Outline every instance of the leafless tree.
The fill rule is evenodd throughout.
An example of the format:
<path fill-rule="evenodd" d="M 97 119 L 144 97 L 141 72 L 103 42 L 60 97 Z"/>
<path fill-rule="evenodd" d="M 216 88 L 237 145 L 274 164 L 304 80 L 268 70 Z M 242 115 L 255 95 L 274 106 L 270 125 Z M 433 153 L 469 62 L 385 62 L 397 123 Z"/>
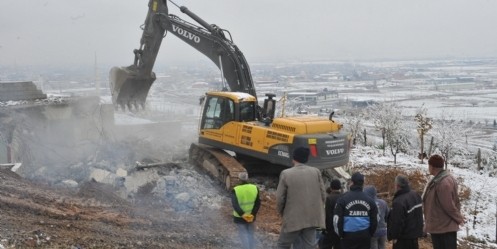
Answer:
<path fill-rule="evenodd" d="M 420 152 L 419 157 L 421 161 L 420 163 L 422 164 L 426 154 L 425 155 L 424 148 L 424 138 L 427 133 L 431 130 L 432 126 L 432 119 L 428 117 L 427 116 L 427 109 L 424 105 L 418 109 L 416 115 L 415 114 L 415 119 L 417 126 L 417 131 L 419 136 L 420 142 Z"/>
<path fill-rule="evenodd" d="M 349 131 L 352 137 L 354 145 L 356 144 L 356 141 L 358 137 L 360 138 L 359 133 L 362 129 L 363 125 L 364 117 L 365 116 L 362 110 L 354 109 L 355 110 L 351 110 L 348 114 L 343 117 L 344 127 L 346 127 L 347 131 Z"/>
<path fill-rule="evenodd" d="M 394 158 L 394 164 L 396 164 L 397 155 L 401 152 L 405 152 L 409 147 L 409 128 L 407 124 L 404 120 L 402 113 L 402 109 L 397 104 L 393 103 L 382 103 L 371 107 L 371 112 L 374 123 L 376 128 L 382 131 L 382 135 L 384 144 L 384 149 L 389 146 L 390 151 Z"/>
<path fill-rule="evenodd" d="M 446 168 L 449 162 L 455 154 L 459 154 L 463 155 L 468 154 L 466 143 L 466 138 L 471 130 L 471 126 L 466 123 L 458 121 L 452 118 L 451 119 L 452 115 L 442 112 L 440 118 L 434 122 L 433 127 L 433 135 L 435 138 L 435 143 L 436 147 L 440 152 L 445 159 L 445 166 Z"/>

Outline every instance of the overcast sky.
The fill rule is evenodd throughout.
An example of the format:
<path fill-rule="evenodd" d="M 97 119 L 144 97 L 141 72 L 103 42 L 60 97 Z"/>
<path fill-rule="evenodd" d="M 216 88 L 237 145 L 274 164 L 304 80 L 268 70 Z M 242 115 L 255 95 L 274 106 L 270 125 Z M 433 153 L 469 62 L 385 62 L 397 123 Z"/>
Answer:
<path fill-rule="evenodd" d="M 270 60 L 274 61 L 293 59 L 301 60 L 314 59 L 347 60 L 442 58 L 497 57 L 497 0 L 306 0 L 176 0 L 180 5 L 184 5 L 208 22 L 229 30 L 233 36 L 235 42 L 244 53 L 249 63 Z M 126 66 L 133 62 L 133 49 L 138 48 L 141 31 L 139 27 L 144 21 L 147 11 L 148 0 L 0 0 L 0 65 L 26 65 L 35 64 L 60 65 L 72 64 L 93 65 L 95 52 L 100 64 Z M 157 63 L 171 63 L 204 59 L 202 55 L 169 34 L 163 43 Z M 191 20 L 170 3 L 169 11 L 186 20 Z"/>

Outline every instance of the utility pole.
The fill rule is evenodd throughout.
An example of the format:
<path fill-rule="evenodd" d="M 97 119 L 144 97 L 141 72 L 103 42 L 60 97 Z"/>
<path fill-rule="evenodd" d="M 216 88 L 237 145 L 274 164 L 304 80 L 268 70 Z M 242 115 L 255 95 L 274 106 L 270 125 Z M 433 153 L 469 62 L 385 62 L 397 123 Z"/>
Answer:
<path fill-rule="evenodd" d="M 100 87 L 98 74 L 97 59 L 97 54 L 95 51 L 94 60 L 95 80 L 96 94 L 99 98 L 100 96 Z"/>

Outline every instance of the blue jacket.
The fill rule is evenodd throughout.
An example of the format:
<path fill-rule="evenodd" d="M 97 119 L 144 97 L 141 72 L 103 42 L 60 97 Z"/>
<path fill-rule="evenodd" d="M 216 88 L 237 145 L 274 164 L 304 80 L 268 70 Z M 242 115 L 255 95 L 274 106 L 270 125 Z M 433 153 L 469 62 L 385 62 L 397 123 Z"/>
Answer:
<path fill-rule="evenodd" d="M 334 227 L 337 234 L 342 238 L 349 239 L 362 238 L 369 238 L 373 236 L 376 230 L 378 221 L 378 209 L 376 203 L 362 191 L 362 186 L 352 185 L 350 191 L 341 196 L 338 200 L 334 212 Z"/>
<path fill-rule="evenodd" d="M 375 187 L 373 186 L 367 186 L 364 188 L 364 192 L 376 202 L 378 208 L 378 212 L 379 216 L 378 225 L 374 235 L 372 236 L 377 237 L 387 236 L 387 219 L 389 211 L 388 205 L 387 204 L 384 200 L 377 198 L 377 191 Z"/>

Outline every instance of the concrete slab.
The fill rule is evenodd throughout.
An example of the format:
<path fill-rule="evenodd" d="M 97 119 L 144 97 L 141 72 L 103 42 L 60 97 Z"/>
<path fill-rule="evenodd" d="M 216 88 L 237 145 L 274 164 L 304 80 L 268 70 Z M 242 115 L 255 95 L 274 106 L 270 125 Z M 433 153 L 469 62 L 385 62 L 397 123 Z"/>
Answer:
<path fill-rule="evenodd" d="M 41 91 L 37 89 L 36 85 L 31 81 L 24 81 L 22 82 L 0 82 L 0 101 L 12 101 L 25 100 L 46 99 L 48 96 Z"/>

